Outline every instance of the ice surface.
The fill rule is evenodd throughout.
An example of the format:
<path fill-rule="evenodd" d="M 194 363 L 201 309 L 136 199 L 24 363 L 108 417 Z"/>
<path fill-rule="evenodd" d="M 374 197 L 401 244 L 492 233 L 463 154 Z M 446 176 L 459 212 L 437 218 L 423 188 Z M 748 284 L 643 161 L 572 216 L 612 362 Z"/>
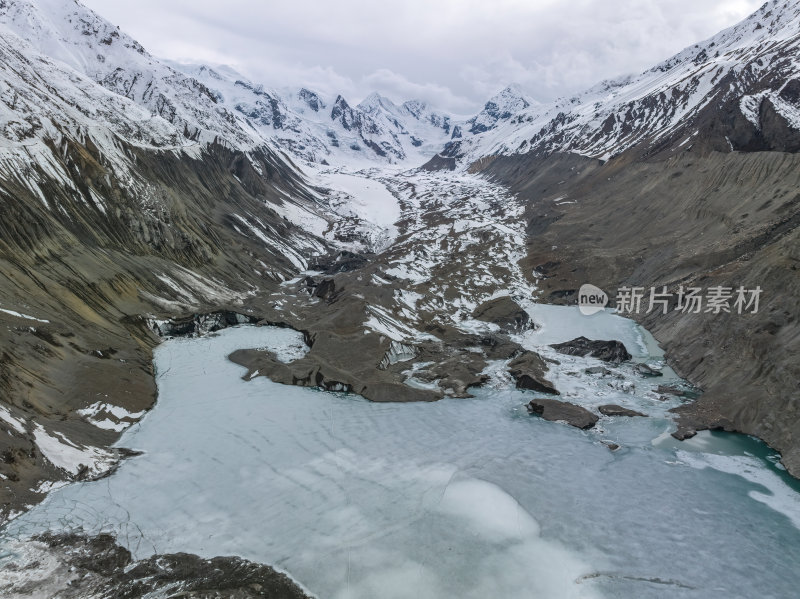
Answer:
<path fill-rule="evenodd" d="M 552 597 L 791 597 L 796 591 L 800 533 L 790 510 L 798 485 L 765 459 L 717 459 L 721 445 L 695 446 L 689 459 L 682 447 L 652 442 L 672 427 L 662 405 L 641 389 L 632 394 L 606 387 L 610 397 L 651 413 L 651 418 L 603 418 L 596 429 L 586 432 L 529 416 L 523 406 L 533 395 L 506 388 L 478 390 L 478 397 L 417 404 L 375 404 L 354 396 L 279 385 L 262 377 L 243 381 L 244 370 L 224 358 L 236 348 L 265 347 L 290 355 L 299 344 L 299 333 L 270 327 L 236 327 L 207 338 L 169 340 L 155 350 L 160 397 L 155 409 L 125 432 L 119 445 L 146 451 L 144 455 L 126 461 L 114 475 L 102 481 L 69 485 L 50 494 L 43 504 L 9 524 L 6 543 L 47 528 L 113 532 L 140 557 L 156 552 L 187 551 L 207 556 L 237 554 L 281 567 L 319 596 L 339 598 Z M 578 372 L 583 364 L 599 362 L 575 358 L 550 373 L 575 399 L 592 405 L 607 382 Z M 613 454 L 601 441 L 611 439 L 623 447 Z M 610 330 L 603 337 L 624 338 L 625 330 Z M 642 386 L 623 366 L 618 372 Z"/>
<path fill-rule="evenodd" d="M 640 357 L 654 353 L 646 347 L 642 329 L 632 321 L 607 310 L 588 316 L 582 314 L 577 306 L 560 306 L 544 304 L 532 304 L 526 307 L 532 319 L 538 326 L 536 330 L 528 332 L 525 336 L 525 340 L 531 347 L 537 347 L 565 342 L 582 336 L 595 340 L 620 340 L 632 355 Z"/>
<path fill-rule="evenodd" d="M 682 451 L 677 454 L 679 458 L 690 466 L 701 469 L 711 468 L 720 472 L 738 475 L 764 489 L 760 490 L 751 490 L 748 495 L 753 499 L 764 503 L 787 517 L 796 528 L 800 529 L 800 494 L 777 473 L 764 468 L 762 461 L 751 455 L 738 456 L 722 455 L 711 453 L 698 454 Z"/>
<path fill-rule="evenodd" d="M 395 223 L 401 218 L 401 210 L 398 200 L 386 187 L 383 183 L 373 178 L 340 172 L 330 172 L 322 175 L 321 184 L 344 193 L 347 197 L 347 201 L 340 207 L 344 214 L 350 214 L 375 226 L 379 232 L 375 245 L 378 250 L 388 247 L 397 235 L 397 230 Z"/>

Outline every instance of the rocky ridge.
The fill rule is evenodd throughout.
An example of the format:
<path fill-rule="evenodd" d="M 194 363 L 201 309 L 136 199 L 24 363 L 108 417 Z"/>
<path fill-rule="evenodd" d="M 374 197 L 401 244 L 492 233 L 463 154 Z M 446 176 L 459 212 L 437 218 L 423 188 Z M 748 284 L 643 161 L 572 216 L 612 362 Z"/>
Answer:
<path fill-rule="evenodd" d="M 304 599 L 310 597 L 287 576 L 271 568 L 234 557 L 218 557 L 206 559 L 183 553 L 153 556 L 136 562 L 128 550 L 118 545 L 111 535 L 86 536 L 62 534 L 41 536 L 17 548 L 20 556 L 5 565 L 0 577 L 0 590 L 10 599 L 39 596 L 43 593 L 68 599 L 88 599 L 110 597 L 121 599 L 134 599 L 157 596 L 184 597 L 196 599 L 223 597 L 234 599 L 268 598 L 275 599 Z"/>

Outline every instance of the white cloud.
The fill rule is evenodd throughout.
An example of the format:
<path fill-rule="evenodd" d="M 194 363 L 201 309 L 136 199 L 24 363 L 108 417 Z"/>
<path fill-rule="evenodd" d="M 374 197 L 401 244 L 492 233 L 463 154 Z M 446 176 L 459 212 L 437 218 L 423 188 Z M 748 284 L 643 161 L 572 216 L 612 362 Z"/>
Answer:
<path fill-rule="evenodd" d="M 761 0 L 503 0 L 490 3 L 473 0 L 405 0 L 401 3 L 382 3 L 362 0 L 269 2 L 229 0 L 223 3 L 209 0 L 140 0 L 135 3 L 83 0 L 87 4 L 130 33 L 155 54 L 171 59 L 230 64 L 254 80 L 271 87 L 305 86 L 329 93 L 341 93 L 354 103 L 376 89 L 398 101 L 415 96 L 458 113 L 475 112 L 489 96 L 513 81 L 538 99 L 546 100 L 580 91 L 603 79 L 644 70 L 686 47 L 738 21 L 757 8 Z"/>
<path fill-rule="evenodd" d="M 378 90 L 382 94 L 396 101 L 404 101 L 411 98 L 419 99 L 427 102 L 433 106 L 445 106 L 455 113 L 472 114 L 474 107 L 474 102 L 468 97 L 455 95 L 449 87 L 433 83 L 420 83 L 412 81 L 403 75 L 398 74 L 388 69 L 382 68 L 367 75 L 360 80 L 360 86 L 362 90 Z"/>

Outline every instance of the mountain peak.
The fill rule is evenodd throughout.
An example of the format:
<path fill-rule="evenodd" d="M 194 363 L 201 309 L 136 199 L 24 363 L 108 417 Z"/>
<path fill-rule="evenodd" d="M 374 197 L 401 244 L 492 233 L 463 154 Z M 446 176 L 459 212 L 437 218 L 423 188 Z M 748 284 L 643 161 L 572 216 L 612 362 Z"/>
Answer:
<path fill-rule="evenodd" d="M 640 146 L 643 152 L 669 151 L 695 146 L 720 152 L 768 150 L 795 151 L 800 145 L 800 104 L 794 92 L 800 80 L 800 36 L 800 3 L 783 0 L 771 0 L 739 23 L 687 48 L 645 72 L 604 81 L 573 97 L 542 105 L 526 97 L 517 86 L 509 86 L 491 98 L 480 113 L 465 123 L 470 133 L 477 135 L 493 129 L 492 135 L 481 135 L 468 143 L 460 142 L 459 151 L 469 159 L 500 152 L 548 154 L 554 152 L 571 152 L 605 160 L 635 146 Z"/>
<path fill-rule="evenodd" d="M 469 131 L 475 135 L 495 128 L 499 122 L 506 121 L 516 114 L 531 106 L 534 101 L 528 98 L 517 85 L 513 84 L 508 86 L 493 96 L 484 106 L 480 113 L 467 122 L 470 126 Z"/>
<path fill-rule="evenodd" d="M 373 114 L 379 111 L 385 111 L 394 114 L 397 110 L 397 106 L 389 99 L 374 91 L 367 96 L 357 107 L 361 110 L 368 113 Z"/>
<path fill-rule="evenodd" d="M 325 103 L 319 95 L 315 92 L 306 88 L 301 88 L 297 94 L 299 99 L 303 101 L 305 105 L 312 109 L 314 112 L 318 112 L 326 107 Z"/>
<path fill-rule="evenodd" d="M 487 109 L 489 104 L 492 103 L 498 106 L 502 110 L 514 113 L 524 109 L 530 106 L 536 102 L 527 96 L 518 84 L 511 84 L 493 96 L 487 103 L 484 108 Z"/>

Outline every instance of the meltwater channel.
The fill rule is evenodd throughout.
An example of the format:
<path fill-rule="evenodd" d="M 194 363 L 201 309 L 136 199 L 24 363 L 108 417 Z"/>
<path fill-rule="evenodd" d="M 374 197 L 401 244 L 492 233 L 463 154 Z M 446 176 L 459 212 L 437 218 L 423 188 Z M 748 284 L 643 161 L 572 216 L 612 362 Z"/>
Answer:
<path fill-rule="evenodd" d="M 561 364 L 552 366 L 551 378 L 567 400 L 590 407 L 613 402 L 647 413 L 649 418 L 604 418 L 589 432 L 530 416 L 524 408 L 531 395 L 511 388 L 499 367 L 494 382 L 470 399 L 448 399 L 426 404 L 375 404 L 354 396 L 280 385 L 261 377 L 244 381 L 245 370 L 226 359 L 237 348 L 268 347 L 289 361 L 301 351 L 300 334 L 284 329 L 244 326 L 203 338 L 167 340 L 155 353 L 160 400 L 150 414 L 124 434 L 118 445 L 144 451 L 105 480 L 70 485 L 53 492 L 43 503 L 11 523 L 3 533 L 5 543 L 48 530 L 114 533 L 137 557 L 180 551 L 206 556 L 237 555 L 284 569 L 311 593 L 324 598 L 549 598 L 589 597 L 794 598 L 800 585 L 800 486 L 782 470 L 773 451 L 745 436 L 706 433 L 681 444 L 668 435 L 673 426 L 666 410 L 679 402 L 655 399 L 652 381 L 637 377 L 631 366 L 619 366 L 613 378 L 585 374 L 595 360 L 551 354 Z M 622 340 L 637 359 L 659 366 L 662 356 L 648 334 L 629 321 L 609 314 L 584 319 L 568 308 L 534 306 L 533 317 L 545 326 L 525 336 L 524 344 L 547 353 L 546 345 L 578 336 Z M 662 382 L 679 382 L 667 367 Z M 606 443 L 621 445 L 613 453 Z"/>

